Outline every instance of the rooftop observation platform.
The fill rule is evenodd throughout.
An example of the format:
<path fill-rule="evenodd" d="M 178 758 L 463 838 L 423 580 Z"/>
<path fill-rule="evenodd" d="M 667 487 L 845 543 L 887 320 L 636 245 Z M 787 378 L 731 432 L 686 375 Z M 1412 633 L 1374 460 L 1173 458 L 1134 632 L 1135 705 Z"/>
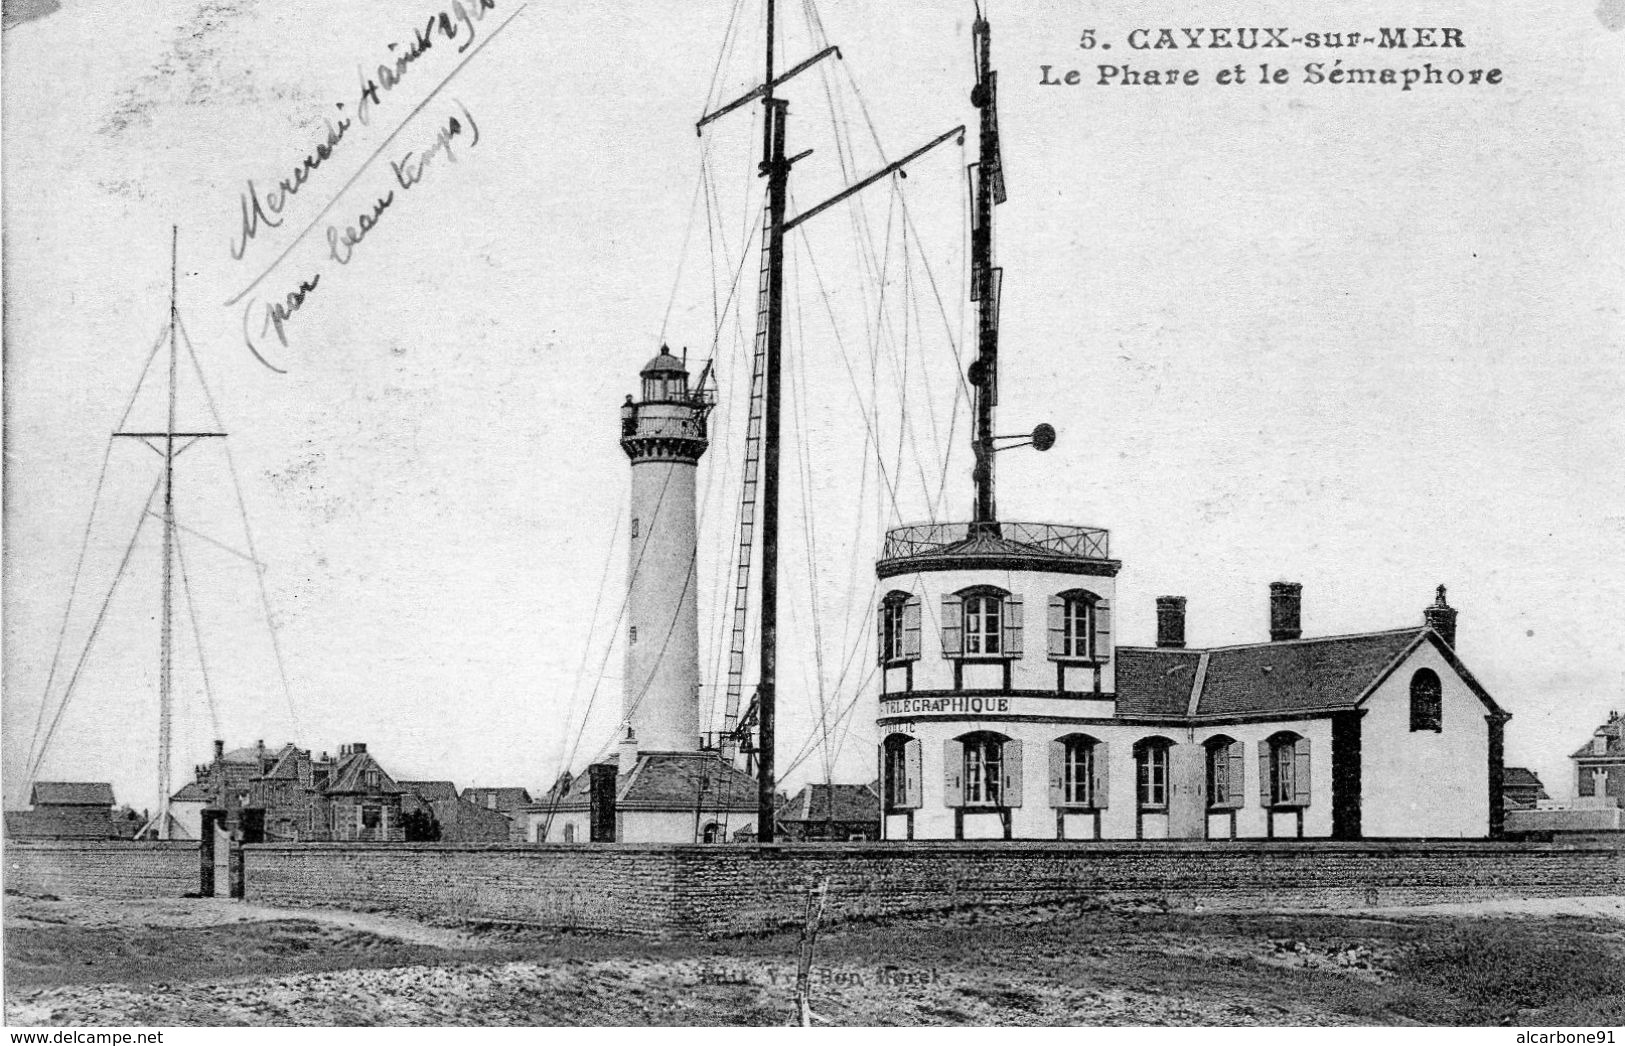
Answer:
<path fill-rule="evenodd" d="M 1109 530 L 1053 523 L 1000 521 L 995 523 L 933 523 L 908 525 L 888 530 L 876 569 L 880 578 L 925 571 L 989 569 L 1037 571 L 1114 577 L 1122 564 L 1110 557 Z"/>

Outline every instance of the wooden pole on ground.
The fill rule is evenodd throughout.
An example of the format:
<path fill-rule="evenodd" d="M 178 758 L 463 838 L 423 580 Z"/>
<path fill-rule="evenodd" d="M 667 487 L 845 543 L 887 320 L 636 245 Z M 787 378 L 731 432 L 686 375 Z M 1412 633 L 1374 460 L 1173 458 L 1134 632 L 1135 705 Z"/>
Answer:
<path fill-rule="evenodd" d="M 816 890 L 809 887 L 806 904 L 806 913 L 800 939 L 796 992 L 801 1026 L 810 1027 L 814 1018 L 810 1006 L 810 977 L 815 943 L 828 889 L 828 879 L 820 880 Z"/>

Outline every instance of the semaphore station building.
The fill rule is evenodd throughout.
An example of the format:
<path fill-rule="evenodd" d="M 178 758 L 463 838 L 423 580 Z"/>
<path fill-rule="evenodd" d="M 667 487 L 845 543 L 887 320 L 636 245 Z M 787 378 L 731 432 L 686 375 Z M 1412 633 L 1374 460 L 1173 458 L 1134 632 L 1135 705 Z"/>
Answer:
<path fill-rule="evenodd" d="M 1106 530 L 1048 524 L 985 522 L 902 527 L 890 532 L 880 561 L 878 758 L 886 839 L 1062 839 L 1483 837 L 1500 834 L 1503 712 L 1454 653 L 1456 615 L 1441 586 L 1419 624 L 1387 631 L 1318 638 L 1300 635 L 1301 586 L 1280 581 L 1269 586 L 1269 642 L 1200 650 L 1185 648 L 1185 599 L 1159 597 L 1156 647 L 1115 646 L 1111 625 L 1120 562 L 1111 558 Z"/>

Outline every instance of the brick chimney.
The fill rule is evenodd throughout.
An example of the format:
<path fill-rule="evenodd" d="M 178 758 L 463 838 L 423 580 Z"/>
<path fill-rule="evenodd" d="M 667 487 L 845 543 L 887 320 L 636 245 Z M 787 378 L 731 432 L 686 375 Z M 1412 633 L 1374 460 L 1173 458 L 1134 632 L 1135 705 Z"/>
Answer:
<path fill-rule="evenodd" d="M 1437 587 L 1435 602 L 1424 610 L 1424 623 L 1439 634 L 1446 644 L 1453 649 L 1456 641 L 1456 631 L 1457 611 L 1446 603 L 1446 588 L 1442 584 Z"/>
<path fill-rule="evenodd" d="M 1273 643 L 1301 638 L 1301 584 L 1290 582 L 1272 582 L 1270 586 L 1270 638 Z"/>
<path fill-rule="evenodd" d="M 1186 598 L 1178 596 L 1161 596 L 1156 598 L 1157 620 L 1157 637 L 1156 644 L 1158 648 L 1183 649 L 1185 645 Z"/>
<path fill-rule="evenodd" d="M 362 754 L 367 751 L 367 747 L 365 743 L 359 742 L 351 744 L 351 749 L 354 754 Z"/>
<path fill-rule="evenodd" d="M 213 743 L 213 757 L 216 762 L 223 760 L 224 750 L 224 744 L 223 740 L 217 739 Z"/>

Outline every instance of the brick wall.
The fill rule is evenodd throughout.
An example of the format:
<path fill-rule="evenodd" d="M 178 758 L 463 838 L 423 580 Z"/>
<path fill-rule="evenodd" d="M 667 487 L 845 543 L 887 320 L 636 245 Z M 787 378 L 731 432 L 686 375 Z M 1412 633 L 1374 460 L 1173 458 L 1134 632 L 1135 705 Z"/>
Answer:
<path fill-rule="evenodd" d="M 118 898 L 177 897 L 198 892 L 200 877 L 200 854 L 196 841 L 150 842 L 90 841 L 6 842 L 3 853 L 5 890 L 25 893 Z"/>
<path fill-rule="evenodd" d="M 673 880 L 676 869 L 672 847 L 541 847 L 505 844 L 330 843 L 244 846 L 246 898 L 250 902 L 301 907 L 335 907 L 359 911 L 390 911 L 439 920 L 512 921 L 557 927 L 632 932 L 657 932 L 667 927 L 677 904 Z"/>
<path fill-rule="evenodd" d="M 245 849 L 248 900 L 260 903 L 391 911 L 444 920 L 497 920 L 638 933 L 733 933 L 792 923 L 800 917 L 808 883 L 830 879 L 829 915 L 835 919 L 861 918 L 974 904 L 1005 905 L 1080 898 L 1154 900 L 1181 908 L 1305 907 L 1334 909 L 1512 897 L 1625 894 L 1625 851 L 1620 846 L 1459 842 L 1243 843 L 920 843 L 693 846 L 338 845 L 254 845 Z"/>

